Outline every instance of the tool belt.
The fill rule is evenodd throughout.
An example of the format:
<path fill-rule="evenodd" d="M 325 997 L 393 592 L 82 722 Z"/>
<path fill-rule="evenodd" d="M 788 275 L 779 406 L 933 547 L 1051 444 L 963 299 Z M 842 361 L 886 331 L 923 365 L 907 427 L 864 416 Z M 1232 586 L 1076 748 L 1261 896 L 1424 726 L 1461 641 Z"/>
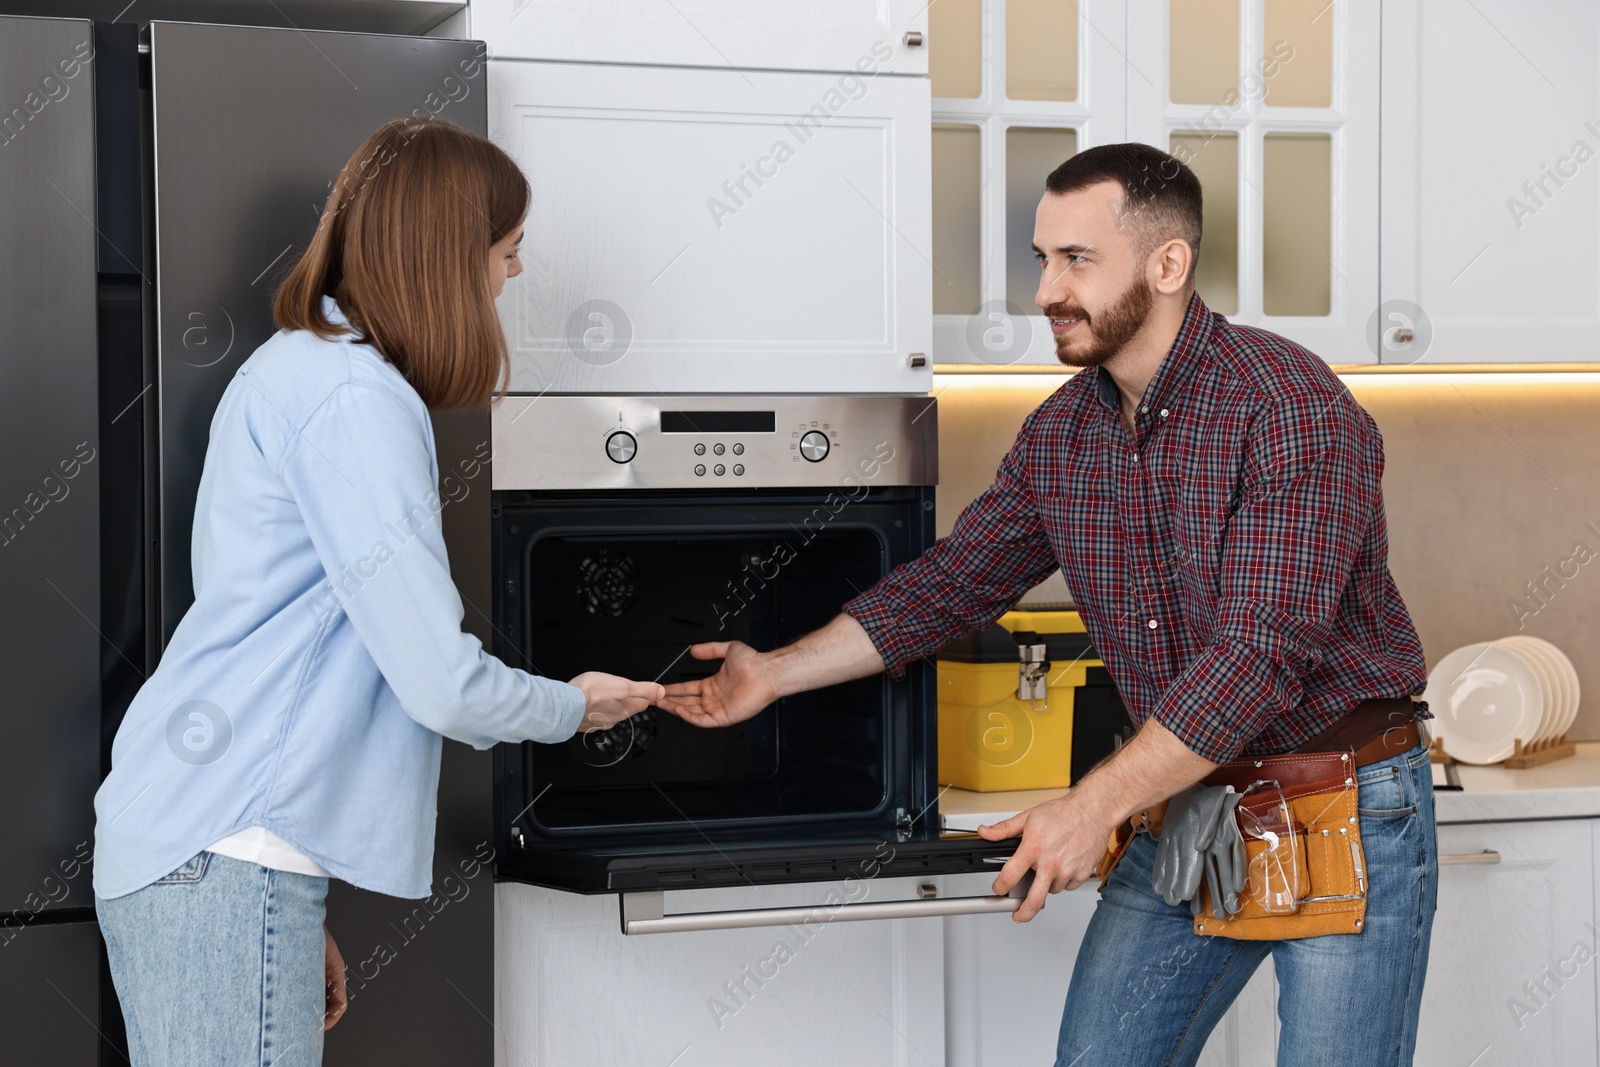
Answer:
<path fill-rule="evenodd" d="M 1322 733 L 1289 754 L 1241 758 L 1222 765 L 1202 781 L 1207 786 L 1229 786 L 1242 795 L 1234 811 L 1243 841 L 1248 874 L 1234 914 L 1213 906 L 1207 886 L 1202 882 L 1193 926 L 1197 934 L 1251 940 L 1275 940 L 1362 931 L 1368 884 L 1358 813 L 1357 769 L 1401 754 L 1418 743 L 1421 736 L 1411 698 L 1366 700 Z M 1146 832 L 1159 839 L 1166 800 L 1138 813 L 1114 831 L 1096 871 L 1102 889 L 1136 833 Z"/>

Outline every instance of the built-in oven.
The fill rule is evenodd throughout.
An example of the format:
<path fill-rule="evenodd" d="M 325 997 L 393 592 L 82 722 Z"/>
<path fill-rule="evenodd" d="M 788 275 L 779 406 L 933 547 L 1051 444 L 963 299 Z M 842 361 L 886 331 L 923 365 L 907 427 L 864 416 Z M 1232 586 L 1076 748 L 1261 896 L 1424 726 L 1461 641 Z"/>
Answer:
<path fill-rule="evenodd" d="M 658 397 L 510 396 L 493 411 L 492 506 L 495 654 L 524 670 L 563 680 L 591 669 L 666 683 L 710 676 L 721 664 L 689 655 L 696 643 L 737 640 L 767 651 L 828 623 L 846 602 L 933 542 L 938 427 L 932 399 L 894 396 Z M 899 680 L 879 675 L 784 698 L 748 721 L 721 730 L 695 727 L 656 707 L 613 727 L 556 744 L 503 744 L 496 749 L 496 813 L 501 877 L 586 893 L 669 889 L 995 870 L 1016 844 L 939 831 L 934 670 L 931 658 L 915 662 Z"/>

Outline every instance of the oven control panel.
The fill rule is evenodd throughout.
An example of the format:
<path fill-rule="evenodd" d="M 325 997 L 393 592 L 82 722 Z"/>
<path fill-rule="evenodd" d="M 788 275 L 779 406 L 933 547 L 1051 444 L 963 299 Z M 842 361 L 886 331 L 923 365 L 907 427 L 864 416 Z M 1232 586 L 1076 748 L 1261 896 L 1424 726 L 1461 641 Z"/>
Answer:
<path fill-rule="evenodd" d="M 612 397 L 507 395 L 492 408 L 493 439 L 492 480 L 494 489 L 744 488 L 880 485 L 932 485 L 937 483 L 937 416 L 935 400 L 924 396 L 696 396 Z"/>

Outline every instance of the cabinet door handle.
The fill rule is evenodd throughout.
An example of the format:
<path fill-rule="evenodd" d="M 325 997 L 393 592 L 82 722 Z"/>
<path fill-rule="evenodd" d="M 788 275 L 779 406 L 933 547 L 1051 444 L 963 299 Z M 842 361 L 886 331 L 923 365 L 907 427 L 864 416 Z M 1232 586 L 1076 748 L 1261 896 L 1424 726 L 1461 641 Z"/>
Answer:
<path fill-rule="evenodd" d="M 1502 857 L 1498 851 L 1490 850 L 1485 850 L 1475 853 L 1440 855 L 1436 858 L 1439 866 L 1452 865 L 1487 865 L 1500 864 Z"/>
<path fill-rule="evenodd" d="M 1032 870 L 1005 896 L 954 897 L 833 905 L 806 905 L 789 907 L 746 909 L 665 915 L 663 891 L 621 893 L 620 912 L 622 933 L 626 935 L 750 928 L 781 925 L 930 917 L 967 914 L 1010 913 L 1018 909 L 1032 884 Z"/>

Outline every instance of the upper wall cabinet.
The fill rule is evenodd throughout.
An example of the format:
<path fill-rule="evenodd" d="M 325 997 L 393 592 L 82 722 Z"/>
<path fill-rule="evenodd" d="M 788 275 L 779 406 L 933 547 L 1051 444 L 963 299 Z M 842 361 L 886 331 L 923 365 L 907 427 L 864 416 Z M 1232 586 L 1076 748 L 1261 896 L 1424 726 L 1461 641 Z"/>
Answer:
<path fill-rule="evenodd" d="M 1126 0 L 941 0 L 929 8 L 929 78 L 933 100 L 932 160 L 934 350 L 939 363 L 1056 365 L 1052 337 L 1034 300 L 1040 274 L 1031 249 L 1035 212 L 1049 171 L 1083 148 L 1126 140 Z"/>
<path fill-rule="evenodd" d="M 1379 305 L 1379 12 L 1370 0 L 1171 0 L 1129 6 L 1129 139 L 1157 145 L 1187 164 L 1202 182 L 1205 206 L 1195 285 L 1209 306 L 1235 322 L 1261 327 L 1300 343 L 1333 364 L 1374 363 L 1379 355 L 1366 336 Z"/>
<path fill-rule="evenodd" d="M 1544 0 L 1536 5 L 1507 0 L 1414 0 L 1383 5 L 1383 342 L 1385 363 L 1439 363 L 1600 361 L 1600 80 L 1595 41 L 1600 40 L 1600 7 L 1591 0 Z"/>
<path fill-rule="evenodd" d="M 486 41 L 495 57 L 744 69 L 839 71 L 877 70 L 918 75 L 927 73 L 926 40 L 928 3 L 921 0 L 614 0 L 600 5 L 590 0 L 472 0 L 470 33 Z"/>
<path fill-rule="evenodd" d="M 930 62 L 934 115 L 933 151 L 935 351 L 940 363 L 1056 365 L 1053 342 L 1035 303 L 1040 273 L 1031 248 L 1034 215 L 1049 171 L 1079 150 L 1107 143 L 1138 140 L 1170 152 L 1195 170 L 1205 190 L 1204 226 L 1195 285 L 1210 307 L 1237 322 L 1261 326 L 1304 344 L 1334 364 L 1376 361 L 1365 330 L 1378 309 L 1379 106 L 1377 72 L 1380 27 L 1376 4 L 1346 0 L 1085 0 L 941 0 L 930 11 Z"/>
<path fill-rule="evenodd" d="M 507 284 L 499 305 L 512 350 L 512 391 L 526 393 L 858 392 L 925 393 L 931 385 L 930 205 L 928 188 L 929 96 L 925 78 L 495 60 L 489 81 L 490 135 L 518 161 L 533 188 L 521 254 L 526 273 Z"/>

